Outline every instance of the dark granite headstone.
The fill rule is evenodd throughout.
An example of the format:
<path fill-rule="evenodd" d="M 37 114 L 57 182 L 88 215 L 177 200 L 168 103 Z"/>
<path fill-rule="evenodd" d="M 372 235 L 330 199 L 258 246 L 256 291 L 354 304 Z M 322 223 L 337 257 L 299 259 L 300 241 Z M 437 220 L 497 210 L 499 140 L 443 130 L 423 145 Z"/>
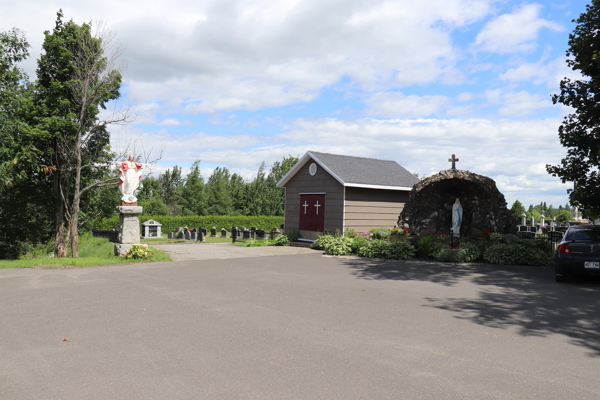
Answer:
<path fill-rule="evenodd" d="M 175 237 L 175 232 L 168 232 L 168 238 L 170 239 L 174 239 Z"/>
<path fill-rule="evenodd" d="M 199 230 L 203 233 L 204 237 L 207 237 L 208 231 L 207 233 L 207 229 L 202 228 Z"/>
<path fill-rule="evenodd" d="M 251 237 L 251 232 L 252 231 L 247 230 L 243 231 L 243 238 L 246 239 L 250 239 Z"/>
<path fill-rule="evenodd" d="M 190 231 L 188 229 L 184 229 L 184 240 L 190 240 Z"/>
<path fill-rule="evenodd" d="M 193 230 L 195 231 L 190 231 L 190 240 L 195 241 L 197 241 L 198 236 L 197 235 L 197 231 Z"/>
<path fill-rule="evenodd" d="M 255 233 L 256 235 L 256 239 L 259 240 L 264 240 L 265 238 L 265 231 L 261 229 L 257 229 Z"/>
<path fill-rule="evenodd" d="M 211 229 L 211 237 L 216 237 L 217 235 L 217 231 L 215 226 L 214 225 Z"/>
<path fill-rule="evenodd" d="M 227 230 L 223 228 L 221 231 L 221 238 L 227 238 Z"/>

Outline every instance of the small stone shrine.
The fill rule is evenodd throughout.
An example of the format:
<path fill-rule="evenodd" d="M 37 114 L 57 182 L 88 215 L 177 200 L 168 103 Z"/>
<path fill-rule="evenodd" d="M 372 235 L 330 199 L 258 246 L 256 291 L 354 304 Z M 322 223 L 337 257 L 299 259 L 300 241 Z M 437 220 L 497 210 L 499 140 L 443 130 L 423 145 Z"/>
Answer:
<path fill-rule="evenodd" d="M 161 230 L 162 224 L 154 220 L 147 220 L 142 224 L 144 227 L 144 238 L 162 238 L 162 234 Z"/>
<path fill-rule="evenodd" d="M 407 225 L 412 232 L 422 234 L 451 234 L 452 220 L 452 209 L 456 199 L 460 199 L 463 210 L 462 221 L 460 225 L 460 236 L 480 235 L 486 232 L 513 233 L 516 229 L 516 222 L 507 206 L 504 196 L 497 188 L 494 180 L 488 177 L 476 174 L 469 171 L 456 169 L 456 162 L 460 160 L 452 154 L 452 168 L 442 171 L 415 184 L 399 217 L 398 226 L 403 227 Z"/>

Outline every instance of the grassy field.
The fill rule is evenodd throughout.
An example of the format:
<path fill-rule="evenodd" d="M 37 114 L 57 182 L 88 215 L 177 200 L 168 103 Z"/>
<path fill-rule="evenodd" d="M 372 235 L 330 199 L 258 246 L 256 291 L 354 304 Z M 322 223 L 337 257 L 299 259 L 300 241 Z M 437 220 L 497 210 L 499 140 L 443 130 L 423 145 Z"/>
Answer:
<path fill-rule="evenodd" d="M 46 267 L 55 268 L 76 267 L 143 262 L 173 261 L 167 252 L 150 247 L 148 249 L 149 257 L 145 259 L 127 259 L 120 257 L 114 255 L 114 245 L 106 239 L 92 237 L 91 234 L 84 234 L 80 240 L 80 257 L 76 258 L 58 258 L 50 257 L 49 254 L 53 246 L 51 244 L 32 247 L 28 253 L 19 260 L 0 260 L 0 269 Z"/>

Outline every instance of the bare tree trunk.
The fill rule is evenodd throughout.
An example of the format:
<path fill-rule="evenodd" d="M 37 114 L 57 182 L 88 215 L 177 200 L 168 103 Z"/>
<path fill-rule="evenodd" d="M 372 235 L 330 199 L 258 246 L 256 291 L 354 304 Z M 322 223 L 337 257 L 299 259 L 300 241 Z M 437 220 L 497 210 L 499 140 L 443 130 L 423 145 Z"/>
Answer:
<path fill-rule="evenodd" d="M 55 257 L 59 258 L 63 258 L 67 256 L 67 245 L 65 242 L 65 232 L 64 205 L 60 193 L 60 186 L 61 174 L 58 170 L 54 178 L 54 189 L 57 195 L 56 203 L 55 224 Z"/>

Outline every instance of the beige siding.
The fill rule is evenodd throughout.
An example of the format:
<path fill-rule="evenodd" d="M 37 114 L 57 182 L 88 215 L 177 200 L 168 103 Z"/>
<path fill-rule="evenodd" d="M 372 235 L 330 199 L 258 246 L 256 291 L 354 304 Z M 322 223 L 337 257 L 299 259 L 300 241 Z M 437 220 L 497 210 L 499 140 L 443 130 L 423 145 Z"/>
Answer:
<path fill-rule="evenodd" d="M 345 210 L 345 228 L 349 229 L 353 229 L 359 232 L 365 232 L 371 229 L 381 227 L 393 227 L 397 222 L 398 217 L 408 199 L 408 191 L 402 191 L 360 188 L 346 187 Z"/>
<path fill-rule="evenodd" d="M 300 198 L 300 193 L 325 193 L 325 230 L 330 232 L 343 231 L 344 187 L 334 178 L 320 166 L 318 166 L 316 175 L 311 176 L 309 172 L 309 166 L 313 162 L 309 160 L 285 185 L 286 191 L 285 226 L 285 230 L 299 230 Z"/>

